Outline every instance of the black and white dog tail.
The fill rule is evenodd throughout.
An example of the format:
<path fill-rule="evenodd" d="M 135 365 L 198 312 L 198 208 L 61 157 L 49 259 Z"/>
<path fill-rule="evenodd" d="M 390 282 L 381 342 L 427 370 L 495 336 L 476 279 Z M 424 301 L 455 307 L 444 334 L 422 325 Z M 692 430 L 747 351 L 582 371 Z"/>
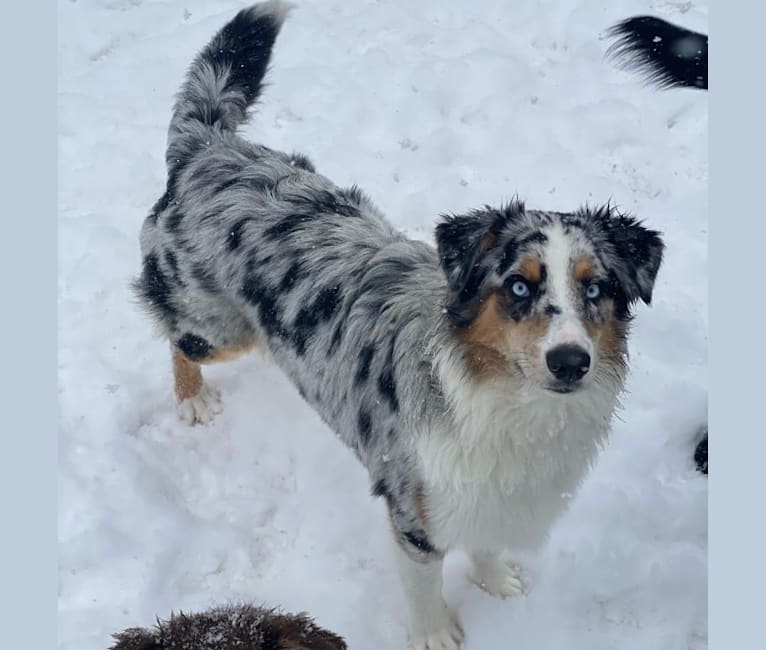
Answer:
<path fill-rule="evenodd" d="M 292 5 L 280 0 L 269 0 L 242 10 L 218 32 L 204 49 L 197 55 L 177 96 L 169 129 L 166 159 L 169 176 L 169 189 L 172 190 L 173 180 L 178 170 L 183 168 L 190 158 L 215 136 L 234 131 L 246 120 L 248 110 L 259 97 L 276 38 Z"/>
<path fill-rule="evenodd" d="M 622 62 L 624 68 L 637 70 L 643 73 L 648 82 L 661 88 L 687 87 L 708 90 L 708 36 L 684 28 L 652 16 L 634 16 L 611 27 L 607 35 L 619 39 L 607 50 L 607 55 L 616 60 Z"/>

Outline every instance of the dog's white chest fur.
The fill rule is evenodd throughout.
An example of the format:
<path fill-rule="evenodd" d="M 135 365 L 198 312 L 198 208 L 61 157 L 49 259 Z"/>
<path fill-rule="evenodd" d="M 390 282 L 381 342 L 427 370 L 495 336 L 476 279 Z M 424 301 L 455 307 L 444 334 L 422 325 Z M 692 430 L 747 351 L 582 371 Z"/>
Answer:
<path fill-rule="evenodd" d="M 464 391 L 456 410 L 454 431 L 434 430 L 421 437 L 418 450 L 428 490 L 428 529 L 436 546 L 443 549 L 486 550 L 509 548 L 534 548 L 542 542 L 555 519 L 564 509 L 587 471 L 608 431 L 617 396 L 594 390 L 583 391 L 580 395 L 559 396 L 542 394 L 509 396 L 505 386 Z"/>

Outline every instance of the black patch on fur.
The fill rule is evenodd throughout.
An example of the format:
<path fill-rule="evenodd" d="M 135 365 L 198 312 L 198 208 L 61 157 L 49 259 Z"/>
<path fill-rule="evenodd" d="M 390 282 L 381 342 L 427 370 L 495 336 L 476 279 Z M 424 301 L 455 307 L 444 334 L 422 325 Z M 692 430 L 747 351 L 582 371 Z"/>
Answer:
<path fill-rule="evenodd" d="M 190 333 L 186 333 L 176 342 L 176 346 L 192 361 L 198 361 L 204 359 L 209 356 L 214 347 L 203 338 Z"/>
<path fill-rule="evenodd" d="M 614 272 L 610 270 L 606 284 L 607 290 L 607 296 L 613 299 L 615 317 L 621 321 L 629 321 L 632 319 L 631 310 L 631 302 Z"/>
<path fill-rule="evenodd" d="M 537 231 L 518 240 L 517 245 L 519 250 L 525 249 L 532 244 L 544 244 L 548 241 L 548 237 L 544 233 Z"/>
<path fill-rule="evenodd" d="M 506 273 L 516 260 L 517 259 L 518 245 L 515 240 L 511 239 L 505 245 L 497 267 L 497 273 L 501 276 Z"/>
<path fill-rule="evenodd" d="M 165 274 L 161 271 L 157 255 L 153 253 L 146 256 L 143 263 L 143 271 L 141 277 L 135 282 L 134 286 L 156 315 L 169 323 L 173 323 L 177 317 L 177 312 L 173 304 L 171 287 Z"/>
<path fill-rule="evenodd" d="M 335 193 L 324 190 L 319 190 L 312 193 L 310 197 L 306 198 L 301 197 L 297 200 L 302 203 L 306 203 L 308 208 L 316 214 L 337 214 L 346 217 L 356 217 L 360 216 L 359 208 L 355 201 L 349 200 L 351 194 L 342 192 L 342 191 Z M 349 191 L 353 195 L 353 189 Z"/>
<path fill-rule="evenodd" d="M 201 264 L 197 263 L 192 266 L 192 275 L 198 282 L 201 288 L 210 293 L 217 293 L 219 290 L 219 286 L 213 275 L 206 269 Z"/>
<path fill-rule="evenodd" d="M 357 386 L 367 381 L 369 377 L 371 363 L 374 357 L 375 347 L 372 345 L 365 345 L 362 349 L 359 355 L 359 361 L 354 381 Z"/>
<path fill-rule="evenodd" d="M 236 222 L 231 228 L 227 238 L 228 250 L 233 251 L 237 249 L 241 243 L 243 231 L 245 226 L 252 219 L 248 218 L 243 218 Z"/>
<path fill-rule="evenodd" d="M 337 284 L 332 286 L 327 287 L 320 291 L 315 300 L 313 306 L 317 313 L 320 323 L 330 319 L 336 311 L 341 295 L 341 285 Z"/>
<path fill-rule="evenodd" d="M 312 336 L 319 325 L 331 319 L 337 308 L 341 299 L 341 289 L 339 284 L 322 289 L 311 304 L 301 309 L 296 316 L 291 339 L 297 353 L 300 357 L 305 353 L 305 346 L 308 339 Z"/>
<path fill-rule="evenodd" d="M 332 335 L 330 344 L 327 352 L 328 356 L 334 354 L 341 342 L 344 334 L 346 321 L 343 318 L 336 326 L 334 330 Z"/>
<path fill-rule="evenodd" d="M 304 224 L 312 220 L 314 216 L 298 213 L 292 213 L 277 223 L 271 226 L 264 231 L 264 237 L 271 239 L 280 239 L 291 235 L 301 229 Z"/>
<path fill-rule="evenodd" d="M 182 281 L 178 264 L 177 258 L 174 252 L 169 249 L 165 249 L 164 254 L 164 259 L 166 264 L 170 269 L 173 275 L 174 281 L 183 287 L 185 285 Z"/>
<path fill-rule="evenodd" d="M 371 489 L 371 494 L 375 497 L 383 497 L 389 502 L 391 498 L 388 488 L 384 479 L 380 479 L 374 483 Z"/>
<path fill-rule="evenodd" d="M 561 314 L 561 309 L 557 306 L 548 304 L 545 308 L 544 313 L 548 316 L 552 316 Z"/>
<path fill-rule="evenodd" d="M 184 217 L 183 213 L 180 209 L 176 208 L 167 214 L 167 216 L 164 221 L 165 225 L 165 229 L 169 232 L 177 232 L 180 227 L 182 221 Z"/>
<path fill-rule="evenodd" d="M 430 542 L 424 532 L 420 531 L 408 531 L 402 533 L 402 537 L 406 540 L 406 542 L 413 546 L 420 551 L 424 553 L 431 554 L 436 552 L 436 550 Z"/>
<path fill-rule="evenodd" d="M 609 31 L 609 35 L 618 39 L 608 50 L 607 55 L 621 63 L 623 68 L 633 69 L 643 74 L 647 81 L 660 88 L 687 87 L 708 90 L 708 35 L 694 32 L 653 16 L 635 16 L 613 26 Z"/>
<path fill-rule="evenodd" d="M 381 394 L 387 401 L 392 411 L 395 413 L 399 411 L 399 406 L 394 371 L 394 352 L 396 337 L 392 336 L 388 354 L 378 379 L 378 388 Z"/>
<path fill-rule="evenodd" d="M 301 260 L 297 260 L 290 266 L 283 276 L 280 282 L 279 288 L 281 292 L 287 292 L 291 291 L 298 281 L 308 276 L 308 272 L 305 267 L 305 265 Z"/>
<path fill-rule="evenodd" d="M 392 366 L 385 366 L 378 379 L 378 387 L 381 394 L 388 402 L 393 412 L 398 412 L 399 408 L 399 404 L 397 395 L 395 379 Z"/>
<path fill-rule="evenodd" d="M 249 271 L 245 279 L 241 292 L 244 298 L 252 304 L 259 308 L 258 320 L 269 338 L 275 337 L 286 338 L 288 333 L 281 320 L 277 302 L 278 294 L 269 288 L 256 273 Z"/>
<path fill-rule="evenodd" d="M 358 430 L 360 439 L 364 447 L 367 447 L 369 443 L 372 430 L 372 425 L 371 416 L 369 412 L 363 408 L 361 408 L 358 413 Z"/>

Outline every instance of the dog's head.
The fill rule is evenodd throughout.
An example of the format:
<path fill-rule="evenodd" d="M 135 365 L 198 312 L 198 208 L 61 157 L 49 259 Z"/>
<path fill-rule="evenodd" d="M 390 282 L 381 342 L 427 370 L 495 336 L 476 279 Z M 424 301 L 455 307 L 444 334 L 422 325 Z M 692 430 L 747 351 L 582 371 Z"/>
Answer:
<path fill-rule="evenodd" d="M 528 210 L 516 200 L 503 209 L 488 208 L 460 216 L 446 216 L 436 229 L 438 250 L 447 281 L 446 314 L 465 350 L 469 367 L 478 379 L 511 375 L 547 391 L 564 394 L 623 376 L 627 331 L 633 305 L 640 299 L 649 305 L 664 246 L 659 234 L 609 207 L 583 208 L 572 214 Z"/>

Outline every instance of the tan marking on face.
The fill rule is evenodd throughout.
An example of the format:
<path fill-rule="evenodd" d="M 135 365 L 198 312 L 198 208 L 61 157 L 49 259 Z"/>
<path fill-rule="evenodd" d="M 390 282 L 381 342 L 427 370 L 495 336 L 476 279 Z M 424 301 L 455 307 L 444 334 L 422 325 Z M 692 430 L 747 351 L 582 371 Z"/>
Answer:
<path fill-rule="evenodd" d="M 190 360 L 178 349 L 173 346 L 172 357 L 174 380 L 174 390 L 177 400 L 181 402 L 186 399 L 196 396 L 200 391 L 202 384 L 202 376 L 199 364 Z"/>
<path fill-rule="evenodd" d="M 469 366 L 477 379 L 487 379 L 515 375 L 518 371 L 513 362 L 517 358 L 528 359 L 535 358 L 539 344 L 545 336 L 549 321 L 548 317 L 538 315 L 516 322 L 505 313 L 502 307 L 503 297 L 497 292 L 493 292 L 484 301 L 474 321 L 464 328 L 458 331 L 458 337 L 466 346 L 466 356 Z"/>
<path fill-rule="evenodd" d="M 628 328 L 627 324 L 617 319 L 614 313 L 614 305 L 612 301 L 605 299 L 602 303 L 602 311 L 604 318 L 601 323 L 596 323 L 588 319 L 583 319 L 583 325 L 597 352 L 597 366 L 606 366 L 621 374 L 626 370 L 626 345 L 628 333 Z"/>
<path fill-rule="evenodd" d="M 529 283 L 537 284 L 540 282 L 542 275 L 542 270 L 541 263 L 537 258 L 531 257 L 524 257 L 519 264 L 519 272 Z"/>
<path fill-rule="evenodd" d="M 573 266 L 573 277 L 576 283 L 581 283 L 596 277 L 596 267 L 593 258 L 590 256 L 583 256 L 576 260 Z"/>
<path fill-rule="evenodd" d="M 624 357 L 626 350 L 626 346 L 628 331 L 627 324 L 617 319 L 614 314 L 613 304 L 609 304 L 604 322 L 598 328 L 598 333 L 599 355 L 602 359 L 618 361 L 624 365 Z"/>

